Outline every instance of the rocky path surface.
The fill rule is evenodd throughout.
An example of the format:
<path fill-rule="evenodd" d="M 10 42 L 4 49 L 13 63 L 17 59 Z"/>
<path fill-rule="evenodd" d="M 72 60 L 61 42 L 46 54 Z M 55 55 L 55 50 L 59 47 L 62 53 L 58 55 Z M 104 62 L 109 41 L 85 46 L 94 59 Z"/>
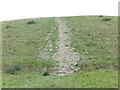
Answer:
<path fill-rule="evenodd" d="M 58 52 L 54 54 L 56 55 L 53 56 L 53 58 L 59 61 L 59 66 L 57 67 L 55 67 L 55 73 L 56 71 L 58 75 L 64 75 L 72 73 L 78 70 L 77 69 L 75 66 L 75 65 L 79 59 L 79 55 L 78 57 L 77 53 L 75 53 L 72 51 L 72 47 L 70 47 L 70 42 L 68 34 L 70 30 L 68 29 L 65 22 L 59 18 L 55 19 L 57 20 L 59 33 L 59 40 L 58 45 L 59 49 L 58 47 Z"/>

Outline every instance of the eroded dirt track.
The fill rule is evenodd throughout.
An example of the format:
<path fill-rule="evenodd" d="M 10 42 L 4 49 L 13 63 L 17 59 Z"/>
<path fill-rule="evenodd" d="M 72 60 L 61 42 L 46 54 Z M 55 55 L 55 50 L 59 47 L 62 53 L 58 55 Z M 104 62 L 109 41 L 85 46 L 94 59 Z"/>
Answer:
<path fill-rule="evenodd" d="M 57 74 L 62 75 L 73 73 L 75 71 L 77 71 L 77 67 L 76 69 L 75 65 L 79 59 L 79 56 L 75 53 L 72 51 L 72 47 L 70 47 L 70 42 L 68 34 L 70 30 L 67 28 L 65 21 L 64 21 L 59 18 L 55 19 L 57 20 L 59 33 L 59 40 L 58 45 L 59 49 L 58 47 L 58 52 L 54 54 L 56 55 L 53 56 L 54 59 L 58 60 L 60 64 L 59 63 L 59 67 L 55 67 L 55 72 L 57 72 Z"/>

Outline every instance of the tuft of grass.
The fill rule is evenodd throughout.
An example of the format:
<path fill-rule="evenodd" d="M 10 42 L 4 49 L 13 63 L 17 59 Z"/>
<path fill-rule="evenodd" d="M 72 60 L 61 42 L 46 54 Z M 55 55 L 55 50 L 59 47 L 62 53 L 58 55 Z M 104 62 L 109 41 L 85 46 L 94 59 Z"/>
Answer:
<path fill-rule="evenodd" d="M 31 21 L 25 22 L 28 24 L 35 24 L 37 23 L 33 20 Z"/>
<path fill-rule="evenodd" d="M 17 72 L 22 70 L 22 66 L 19 64 L 15 64 L 17 65 L 14 65 L 10 67 L 6 70 L 6 73 L 12 74 L 16 74 Z"/>
<path fill-rule="evenodd" d="M 102 21 L 110 21 L 112 19 L 110 18 L 103 18 Z"/>
<path fill-rule="evenodd" d="M 49 76 L 49 72 L 45 72 L 44 71 L 43 76 Z"/>
<path fill-rule="evenodd" d="M 50 69 L 58 64 L 57 63 L 55 60 L 45 60 L 43 61 L 42 59 L 41 66 L 45 68 L 45 70 L 43 72 L 43 76 L 49 76 L 52 71 L 52 73 L 54 72 Z"/>
<path fill-rule="evenodd" d="M 65 32 L 65 34 L 68 34 L 68 32 Z"/>
<path fill-rule="evenodd" d="M 41 65 L 44 67 L 52 67 L 56 65 L 56 61 L 54 60 L 42 60 Z"/>
<path fill-rule="evenodd" d="M 10 28 L 10 26 L 8 25 L 6 25 L 5 28 Z"/>
<path fill-rule="evenodd" d="M 103 17 L 103 15 L 99 15 L 98 17 Z"/>

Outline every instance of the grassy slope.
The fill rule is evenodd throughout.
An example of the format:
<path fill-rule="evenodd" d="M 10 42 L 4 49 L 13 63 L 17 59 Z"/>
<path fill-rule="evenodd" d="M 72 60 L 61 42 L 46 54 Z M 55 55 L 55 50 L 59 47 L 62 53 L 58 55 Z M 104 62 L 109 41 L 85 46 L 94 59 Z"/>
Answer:
<path fill-rule="evenodd" d="M 114 17 L 106 16 L 102 17 L 94 16 L 85 16 L 87 17 L 82 16 L 80 17 L 66 17 L 63 19 L 67 21 L 68 28 L 69 27 L 71 30 L 72 31 L 68 34 L 71 36 L 71 46 L 75 48 L 75 50 L 73 51 L 80 53 L 80 61 L 79 63 L 78 61 L 78 66 L 81 66 L 81 64 L 80 62 L 84 62 L 84 64 L 88 65 L 88 67 L 86 66 L 88 69 L 93 69 L 97 67 L 98 68 L 115 68 L 117 67 L 118 59 L 118 17 Z M 102 21 L 103 18 L 111 18 L 111 21 Z M 91 63 L 91 67 L 90 65 Z M 96 67 L 93 67 L 94 66 Z"/>
<path fill-rule="evenodd" d="M 20 74 L 16 75 L 9 75 L 9 76 L 8 78 L 8 74 L 4 74 L 3 81 L 3 87 L 6 88 L 10 87 L 13 88 L 24 88 L 22 87 L 27 88 L 27 87 L 30 88 L 117 88 L 118 86 L 118 73 L 114 70 L 98 70 L 100 71 L 84 72 L 78 72 L 70 75 L 62 76 L 64 77 L 60 76 L 56 76 L 52 75 L 48 76 L 42 76 L 42 74 L 38 72 L 24 72 Z"/>
<path fill-rule="evenodd" d="M 41 62 L 37 61 L 37 59 L 40 59 L 39 54 L 44 51 L 44 49 L 48 43 L 48 41 L 46 41 L 46 37 L 47 38 L 49 33 L 51 33 L 50 37 L 49 35 L 49 40 L 51 41 L 52 45 L 52 51 L 48 51 L 50 52 L 50 55 L 47 56 L 50 56 L 56 52 L 55 46 L 56 46 L 57 37 L 56 37 L 58 33 L 57 30 L 57 26 L 56 26 L 54 18 L 43 18 L 39 19 L 34 19 L 13 21 L 3 22 L 3 31 L 2 29 L 3 37 L 3 66 L 13 66 L 11 65 L 19 63 L 21 64 L 27 66 L 25 65 L 31 66 L 35 66 L 40 65 Z M 27 24 L 25 23 L 32 20 L 33 20 L 37 23 L 35 24 Z M 49 50 L 49 47 L 47 47 L 48 49 Z M 50 32 L 53 31 L 52 33 Z"/>
<path fill-rule="evenodd" d="M 31 20 L 26 20 L 14 21 L 4 22 L 3 29 L 3 66 L 9 68 L 6 66 L 13 66 L 13 64 L 20 63 L 27 65 L 32 66 L 32 71 L 26 71 L 25 69 L 21 71 L 14 75 L 3 72 L 3 86 L 1 87 L 5 88 L 10 87 L 10 88 L 14 87 L 18 88 L 19 87 L 32 87 L 49 88 L 64 88 L 68 87 L 75 88 L 88 88 L 97 87 L 95 88 L 101 87 L 103 88 L 118 87 L 118 72 L 115 70 L 107 70 L 89 71 L 87 72 L 83 71 L 61 77 L 62 76 L 54 76 L 52 73 L 51 75 L 46 77 L 42 76 L 42 72 L 35 72 L 34 66 L 40 65 L 42 63 L 37 62 L 38 56 L 38 51 L 37 49 L 41 47 L 40 51 L 42 51 L 46 44 L 45 40 L 49 32 L 54 28 L 54 33 L 50 39 L 54 44 L 56 47 L 56 43 L 54 43 L 54 40 L 57 41 L 56 35 L 57 36 L 58 36 L 57 27 L 54 21 L 54 18 L 43 18 L 39 19 L 31 19 L 36 21 L 38 23 L 36 24 L 29 25 L 25 23 L 25 21 L 29 21 Z M 76 47 L 75 52 L 80 52 L 82 56 L 83 54 L 82 60 L 88 60 L 85 58 L 89 58 L 93 57 L 92 60 L 94 59 L 95 63 L 100 62 L 109 64 L 112 63 L 117 63 L 116 57 L 117 53 L 117 42 L 115 42 L 117 34 L 117 18 L 115 17 L 111 17 L 113 21 L 107 22 L 102 22 L 100 17 L 70 17 L 68 18 L 64 18 L 68 23 L 68 27 L 73 29 L 74 30 L 70 32 L 75 36 L 71 36 L 72 44 L 71 44 L 75 49 Z M 94 46 L 87 47 L 86 44 L 92 45 L 90 41 L 94 41 L 94 42 L 97 46 L 93 47 Z M 57 50 L 53 46 L 53 49 L 51 53 L 53 53 Z M 107 50 L 111 50 L 109 54 L 105 54 Z M 98 46 L 103 47 L 105 49 L 98 49 Z M 10 26 L 9 28 L 5 28 L 6 24 Z M 86 36 L 86 34 L 90 34 L 89 33 L 93 35 L 91 36 Z M 106 41 L 108 36 L 110 40 L 111 41 Z M 99 35 L 100 31 L 104 37 Z M 85 52 L 87 51 L 91 52 L 88 54 Z M 111 34 L 107 32 L 110 30 Z M 100 41 L 97 39 L 101 39 Z M 83 50 L 81 49 L 85 49 L 85 51 Z M 109 58 L 108 60 L 108 56 L 110 56 Z"/>

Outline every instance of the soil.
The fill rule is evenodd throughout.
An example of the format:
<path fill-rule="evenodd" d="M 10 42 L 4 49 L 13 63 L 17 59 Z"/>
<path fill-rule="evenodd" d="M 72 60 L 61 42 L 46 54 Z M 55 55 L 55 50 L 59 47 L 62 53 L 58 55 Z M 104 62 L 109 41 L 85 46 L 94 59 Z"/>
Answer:
<path fill-rule="evenodd" d="M 68 34 L 70 31 L 70 30 L 67 26 L 65 21 L 64 21 L 59 18 L 55 19 L 57 20 L 59 33 L 59 40 L 58 45 L 59 49 L 58 47 L 58 52 L 54 54 L 53 59 L 54 57 L 54 59 L 59 61 L 59 66 L 57 67 L 55 67 L 54 71 L 59 75 L 63 75 L 61 76 L 68 74 L 70 74 L 78 70 L 77 67 L 75 67 L 76 64 L 79 59 L 79 55 L 78 54 L 73 52 L 72 47 L 70 47 L 70 39 Z"/>

